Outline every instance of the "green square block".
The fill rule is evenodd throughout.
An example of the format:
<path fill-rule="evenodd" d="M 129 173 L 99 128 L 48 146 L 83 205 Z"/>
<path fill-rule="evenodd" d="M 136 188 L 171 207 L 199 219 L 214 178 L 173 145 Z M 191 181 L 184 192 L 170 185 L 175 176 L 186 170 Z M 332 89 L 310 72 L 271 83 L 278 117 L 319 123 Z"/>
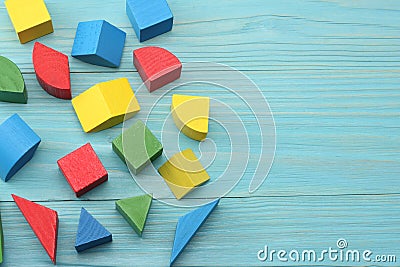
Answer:
<path fill-rule="evenodd" d="M 137 122 L 115 139 L 113 140 L 112 145 L 114 151 L 120 158 L 123 162 L 127 163 L 129 168 L 135 175 L 139 173 L 149 162 L 153 161 L 161 155 L 163 150 L 162 144 L 159 141 L 140 119 Z"/>

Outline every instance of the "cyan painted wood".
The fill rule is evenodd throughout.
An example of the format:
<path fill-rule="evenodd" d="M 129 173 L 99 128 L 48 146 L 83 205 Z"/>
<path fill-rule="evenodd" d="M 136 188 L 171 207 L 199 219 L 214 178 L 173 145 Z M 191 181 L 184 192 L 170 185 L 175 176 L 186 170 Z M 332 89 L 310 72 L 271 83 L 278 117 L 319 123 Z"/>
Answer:
<path fill-rule="evenodd" d="M 400 92 L 399 88 L 400 52 L 399 48 L 400 2 L 365 0 L 269 1 L 261 0 L 239 1 L 168 0 L 174 15 L 174 27 L 172 31 L 147 41 L 145 45 L 155 45 L 167 48 L 184 62 L 209 61 L 227 64 L 242 71 L 256 83 L 269 101 L 276 122 L 277 147 L 274 164 L 266 181 L 256 193 L 248 194 L 248 187 L 258 151 L 254 151 L 243 179 L 222 202 L 175 263 L 179 266 L 236 266 L 299 265 L 295 263 L 259 262 L 256 253 L 267 245 L 273 249 L 311 249 L 320 250 L 335 246 L 338 238 L 345 238 L 352 249 L 371 249 L 376 254 L 396 254 L 399 262 L 400 218 L 399 211 L 400 139 Z M 176 208 L 154 201 L 142 238 L 136 237 L 132 229 L 114 208 L 114 200 L 144 194 L 133 180 L 126 167 L 111 149 L 111 141 L 121 133 L 121 125 L 92 135 L 83 133 L 70 103 L 47 95 L 37 83 L 31 61 L 32 43 L 20 45 L 7 15 L 4 5 L 0 4 L 0 54 L 14 61 L 23 72 L 29 96 L 29 105 L 0 103 L 0 121 L 18 112 L 43 140 L 33 159 L 7 183 L 0 182 L 0 197 L 5 243 L 4 266 L 23 265 L 50 266 L 41 245 L 29 233 L 30 229 L 11 202 L 11 193 L 22 195 L 34 201 L 46 201 L 46 205 L 59 211 L 60 221 L 58 265 L 127 266 L 134 262 L 138 265 L 168 266 L 177 219 L 192 209 Z M 125 12 L 125 1 L 102 2 L 100 9 L 97 1 L 63 1 L 47 0 L 47 4 L 56 31 L 39 41 L 70 56 L 77 24 L 81 21 L 104 19 L 125 31 L 127 37 L 119 70 L 90 65 L 70 57 L 72 92 L 74 97 L 98 82 L 126 76 L 136 92 L 142 81 L 133 66 L 132 51 L 144 45 L 139 43 Z M 80 199 L 76 198 L 57 167 L 56 161 L 75 147 L 90 141 L 109 173 L 109 181 Z M 93 249 L 87 254 L 78 255 L 73 246 L 81 206 L 87 207 L 114 235 L 114 242 Z M 257 136 L 250 111 L 234 95 L 222 89 L 204 85 L 194 87 L 186 86 L 173 93 L 208 94 L 233 106 L 247 123 L 250 139 Z M 226 166 L 225 156 L 230 154 L 221 129 L 211 135 L 223 153 L 206 171 L 213 177 L 219 175 Z M 150 118 L 150 129 L 160 139 L 161 133 L 157 127 L 169 111 L 168 94 Z M 149 109 L 154 95 L 142 92 L 138 100 L 143 110 Z M 377 262 L 351 265 L 386 266 L 390 264 Z M 317 265 L 347 265 L 328 261 Z M 229 78 L 220 73 L 214 73 L 222 81 Z M 156 168 L 166 160 L 160 157 L 155 163 Z M 195 145 L 183 139 L 183 145 Z"/>

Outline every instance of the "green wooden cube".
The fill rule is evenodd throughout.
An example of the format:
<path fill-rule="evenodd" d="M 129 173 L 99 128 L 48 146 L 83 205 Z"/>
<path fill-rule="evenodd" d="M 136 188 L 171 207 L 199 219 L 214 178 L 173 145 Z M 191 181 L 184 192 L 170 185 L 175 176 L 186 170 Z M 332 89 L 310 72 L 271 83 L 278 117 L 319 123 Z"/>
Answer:
<path fill-rule="evenodd" d="M 121 160 L 125 162 L 133 173 L 135 175 L 139 173 L 149 162 L 153 161 L 161 155 L 163 150 L 162 144 L 159 141 L 154 135 L 146 126 L 140 119 L 137 122 L 115 139 L 113 140 L 112 145 L 114 152 L 119 156 Z"/>

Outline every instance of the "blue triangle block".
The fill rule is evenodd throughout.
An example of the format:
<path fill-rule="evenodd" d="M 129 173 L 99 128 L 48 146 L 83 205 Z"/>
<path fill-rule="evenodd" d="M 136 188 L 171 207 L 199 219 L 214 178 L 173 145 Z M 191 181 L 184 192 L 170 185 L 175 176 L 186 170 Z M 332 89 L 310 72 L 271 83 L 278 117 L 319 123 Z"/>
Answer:
<path fill-rule="evenodd" d="M 218 199 L 210 203 L 200 207 L 188 213 L 179 219 L 177 224 L 173 248 L 170 261 L 171 266 L 177 258 L 184 249 L 201 226 L 207 219 L 211 213 L 218 204 L 220 199 Z"/>
<path fill-rule="evenodd" d="M 112 234 L 102 225 L 90 214 L 88 213 L 86 209 L 82 208 L 81 211 L 78 229 L 76 237 L 75 249 L 79 252 L 83 251 L 90 248 L 112 241 Z"/>

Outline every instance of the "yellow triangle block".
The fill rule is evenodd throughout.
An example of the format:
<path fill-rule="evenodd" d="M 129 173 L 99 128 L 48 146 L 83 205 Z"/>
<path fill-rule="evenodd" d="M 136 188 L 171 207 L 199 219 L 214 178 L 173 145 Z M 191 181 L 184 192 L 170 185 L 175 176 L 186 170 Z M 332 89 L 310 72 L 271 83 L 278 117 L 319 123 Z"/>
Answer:
<path fill-rule="evenodd" d="M 126 114 L 126 118 L 131 118 L 140 110 L 140 106 L 128 81 L 126 78 L 121 78 L 115 80 L 99 83 L 72 99 L 72 104 L 84 131 L 87 132 L 97 132 L 114 126 L 122 122 L 123 122 Z"/>
<path fill-rule="evenodd" d="M 167 184 L 177 199 L 179 200 L 196 187 L 208 181 L 210 177 L 194 153 L 191 149 L 187 149 L 174 155 L 165 163 L 158 169 L 158 171 L 164 179 Z"/>
<path fill-rule="evenodd" d="M 172 97 L 172 101 L 171 108 L 173 119 L 178 129 L 190 138 L 196 140 L 201 141 L 205 139 L 207 135 L 208 131 L 209 105 L 210 101 L 208 97 L 192 96 L 174 94 Z"/>

